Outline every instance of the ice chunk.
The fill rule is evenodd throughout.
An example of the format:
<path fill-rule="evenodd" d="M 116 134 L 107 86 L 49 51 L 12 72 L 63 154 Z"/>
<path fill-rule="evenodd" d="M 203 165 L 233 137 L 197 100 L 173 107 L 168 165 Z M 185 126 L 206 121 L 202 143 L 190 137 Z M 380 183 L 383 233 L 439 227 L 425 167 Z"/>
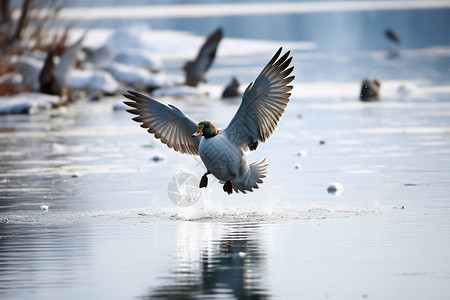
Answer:
<path fill-rule="evenodd" d="M 344 188 L 340 183 L 334 182 L 336 183 L 330 183 L 327 189 L 328 193 L 335 195 L 339 195 L 343 193 Z"/>
<path fill-rule="evenodd" d="M 299 152 L 298 150 L 297 156 L 304 157 L 308 156 L 307 155 L 307 152 L 304 150 L 300 150 Z"/>

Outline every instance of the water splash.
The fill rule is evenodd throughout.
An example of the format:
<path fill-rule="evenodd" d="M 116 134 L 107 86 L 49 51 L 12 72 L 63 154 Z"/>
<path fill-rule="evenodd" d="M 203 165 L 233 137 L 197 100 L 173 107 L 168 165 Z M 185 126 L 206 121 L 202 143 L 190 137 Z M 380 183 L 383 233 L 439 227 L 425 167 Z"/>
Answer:
<path fill-rule="evenodd" d="M 240 222 L 270 222 L 284 220 L 305 220 L 335 218 L 348 218 L 362 216 L 382 214 L 385 209 L 376 204 L 372 207 L 367 208 L 355 207 L 333 206 L 325 206 L 313 203 L 305 206 L 300 206 L 276 201 L 272 203 L 257 203 L 240 206 L 232 206 L 208 202 L 198 203 L 193 207 L 177 209 L 171 218 L 176 220 L 203 221 Z"/>
<path fill-rule="evenodd" d="M 178 170 L 176 175 L 172 177 L 168 184 L 168 188 L 167 188 L 169 199 L 176 205 L 180 207 L 186 207 L 191 206 L 199 200 L 202 195 L 202 190 L 198 187 L 199 183 L 199 180 L 195 174 L 182 170 Z"/>
<path fill-rule="evenodd" d="M 45 211 L 24 211 L 20 213 L 14 212 L 7 213 L 3 217 L 8 219 L 8 223 L 22 224 L 29 223 L 54 225 L 71 223 L 101 221 L 147 222 L 161 220 L 172 220 L 216 222 L 272 222 L 290 220 L 311 220 L 360 217 L 383 214 L 387 210 L 375 204 L 371 207 L 326 206 L 313 203 L 302 206 L 279 202 L 267 203 L 253 203 L 242 205 L 230 205 L 214 201 L 203 198 L 190 207 L 136 208 L 126 210 L 108 211 L 65 211 L 59 210 Z"/>

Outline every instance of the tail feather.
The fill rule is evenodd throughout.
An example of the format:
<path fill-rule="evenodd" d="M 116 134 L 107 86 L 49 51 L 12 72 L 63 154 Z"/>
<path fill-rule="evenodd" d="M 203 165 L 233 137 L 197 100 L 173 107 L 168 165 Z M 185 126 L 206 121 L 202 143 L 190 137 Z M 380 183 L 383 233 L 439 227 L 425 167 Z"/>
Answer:
<path fill-rule="evenodd" d="M 263 182 L 262 178 L 265 178 L 266 176 L 268 164 L 266 163 L 266 159 L 263 159 L 263 160 L 250 164 L 250 173 L 248 178 L 247 181 L 240 184 L 233 184 L 233 188 L 235 192 L 241 191 L 241 192 L 245 194 L 248 191 L 252 192 L 254 188 L 255 189 L 259 188 L 258 184 L 264 183 Z"/>

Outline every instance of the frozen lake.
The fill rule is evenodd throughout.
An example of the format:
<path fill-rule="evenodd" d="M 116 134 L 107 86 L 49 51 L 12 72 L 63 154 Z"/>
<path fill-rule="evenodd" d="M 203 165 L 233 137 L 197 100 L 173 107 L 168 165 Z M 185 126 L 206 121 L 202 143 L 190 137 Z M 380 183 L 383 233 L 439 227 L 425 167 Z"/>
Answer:
<path fill-rule="evenodd" d="M 222 101 L 216 96 L 232 75 L 239 75 L 246 86 L 280 46 L 293 49 L 295 76 L 293 96 L 276 132 L 268 141 L 248 156 L 250 163 L 266 157 L 269 164 L 268 175 L 260 189 L 248 194 L 226 195 L 210 176 L 210 185 L 202 193 L 200 201 L 190 207 L 178 208 L 170 202 L 167 191 L 168 182 L 180 171 L 190 171 L 200 178 L 205 170 L 197 157 L 182 155 L 166 147 L 133 122 L 129 113 L 112 108 L 125 98 L 117 97 L 101 99 L 97 102 L 80 101 L 64 110 L 45 112 L 29 116 L 0 116 L 0 222 L 0 299 L 327 299 L 446 299 L 450 293 L 450 51 L 448 29 L 449 9 L 310 13 L 273 16 L 275 20 L 288 20 L 268 31 L 257 30 L 253 39 L 250 21 L 263 22 L 264 16 L 249 16 L 158 19 L 149 23 L 154 30 L 186 30 L 203 36 L 222 24 L 226 37 L 208 77 L 207 89 L 211 91 L 210 97 L 183 99 L 162 98 L 163 102 L 173 104 L 197 120 L 209 119 L 224 128 L 237 110 L 240 101 Z M 340 42 L 324 38 L 324 27 L 317 28 L 307 36 L 300 37 L 294 28 L 301 23 L 312 24 L 318 20 L 332 30 L 331 19 L 343 26 L 332 37 L 347 36 L 348 40 Z M 360 83 L 364 77 L 378 77 L 381 81 L 381 101 L 376 103 L 359 102 Z M 154 43 L 169 71 L 179 72 L 184 53 L 180 51 L 176 60 L 166 56 L 167 41 L 155 38 Z M 346 28 L 355 28 L 357 22 L 376 36 L 372 47 L 353 34 L 346 35 Z M 395 27 L 404 40 L 400 46 L 394 46 L 382 35 L 387 26 Z M 188 52 L 192 54 L 201 40 L 187 35 L 184 41 Z M 333 182 L 341 183 L 345 190 L 339 195 L 327 194 L 327 186 Z M 104 29 L 125 21 L 105 20 L 96 24 Z M 399 57 L 391 58 L 387 48 L 398 47 Z M 287 28 L 291 31 L 276 39 L 275 32 Z M 134 20 L 136 28 L 142 28 L 141 20 Z M 87 42 L 95 42 L 96 36 L 87 36 Z M 247 29 L 238 33 L 237 24 Z"/>

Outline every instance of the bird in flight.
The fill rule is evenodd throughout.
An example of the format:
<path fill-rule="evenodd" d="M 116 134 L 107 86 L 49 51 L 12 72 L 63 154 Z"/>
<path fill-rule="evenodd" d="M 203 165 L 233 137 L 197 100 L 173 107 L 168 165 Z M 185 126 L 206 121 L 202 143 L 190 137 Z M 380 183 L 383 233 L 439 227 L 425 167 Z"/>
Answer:
<path fill-rule="evenodd" d="M 208 175 L 213 174 L 223 185 L 223 190 L 230 195 L 233 191 L 245 193 L 256 189 L 266 175 L 268 166 L 264 159 L 260 161 L 249 164 L 246 158 L 245 152 L 256 150 L 260 142 L 265 142 L 274 132 L 287 106 L 292 88 L 290 84 L 296 76 L 290 75 L 295 67 L 290 66 L 292 59 L 289 51 L 281 55 L 283 49 L 281 47 L 263 69 L 254 82 L 250 83 L 243 95 L 241 103 L 235 115 L 225 129 L 219 129 L 209 121 L 197 122 L 173 105 L 166 105 L 150 97 L 134 91 L 128 91 L 124 96 L 132 101 L 124 100 L 125 104 L 132 108 L 126 111 L 137 116 L 132 119 L 139 123 L 164 144 L 178 152 L 194 155 L 199 155 L 206 168 L 206 173 L 201 177 L 199 188 L 205 188 L 208 183 Z"/>

